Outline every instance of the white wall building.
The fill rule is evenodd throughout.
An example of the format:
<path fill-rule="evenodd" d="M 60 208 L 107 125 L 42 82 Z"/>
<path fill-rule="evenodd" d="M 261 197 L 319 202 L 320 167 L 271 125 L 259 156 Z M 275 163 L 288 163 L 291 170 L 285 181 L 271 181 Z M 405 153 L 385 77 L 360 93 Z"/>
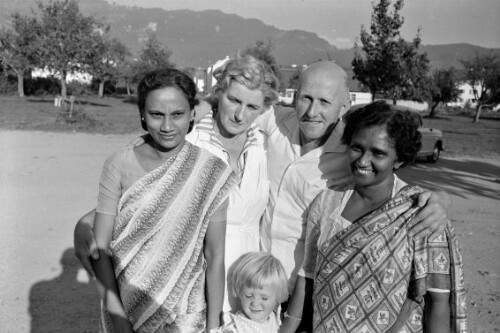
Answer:
<path fill-rule="evenodd" d="M 482 86 L 478 84 L 474 87 L 467 83 L 461 83 L 458 87 L 458 88 L 460 92 L 459 96 L 456 101 L 447 103 L 448 106 L 457 107 L 463 107 L 468 103 L 469 103 L 471 107 L 475 107 L 477 105 L 474 93 L 474 90 L 481 91 Z"/>

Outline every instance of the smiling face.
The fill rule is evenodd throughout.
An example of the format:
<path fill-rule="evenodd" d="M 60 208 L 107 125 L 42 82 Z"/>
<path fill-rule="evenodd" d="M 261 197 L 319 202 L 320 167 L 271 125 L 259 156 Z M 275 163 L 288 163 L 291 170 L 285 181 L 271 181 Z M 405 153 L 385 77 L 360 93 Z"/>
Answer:
<path fill-rule="evenodd" d="M 393 177 L 393 171 L 403 164 L 398 161 L 396 151 L 392 141 L 387 134 L 386 125 L 363 128 L 355 132 L 347 149 L 349 165 L 357 186 L 367 187 L 392 185 Z"/>
<path fill-rule="evenodd" d="M 190 106 L 186 97 L 182 91 L 173 87 L 168 87 L 151 91 L 147 96 L 145 102 L 145 109 L 143 115 L 148 131 L 155 142 L 158 150 L 165 152 L 176 152 L 180 150 L 184 144 L 186 135 L 190 126 L 190 122 L 194 116 L 194 111 L 190 109 Z"/>
<path fill-rule="evenodd" d="M 346 108 L 347 96 L 345 81 L 345 72 L 331 62 L 323 62 L 312 65 L 301 75 L 297 98 L 296 110 L 299 122 L 301 137 L 301 143 L 305 144 L 322 139 L 325 136 L 330 134 L 341 113 Z"/>
<path fill-rule="evenodd" d="M 246 316 L 250 319 L 257 322 L 262 322 L 266 321 L 271 313 L 278 305 L 278 301 L 275 292 L 270 286 L 266 286 L 262 288 L 255 288 L 245 287 L 241 290 L 240 298 L 242 309 Z"/>
<path fill-rule="evenodd" d="M 217 127 L 221 135 L 225 137 L 233 137 L 246 133 L 250 126 L 260 114 L 261 114 L 267 109 L 264 105 L 264 94 L 258 89 L 253 90 L 240 83 L 233 80 L 229 85 L 226 91 L 220 94 L 219 99 L 218 112 L 216 116 L 216 121 Z"/>

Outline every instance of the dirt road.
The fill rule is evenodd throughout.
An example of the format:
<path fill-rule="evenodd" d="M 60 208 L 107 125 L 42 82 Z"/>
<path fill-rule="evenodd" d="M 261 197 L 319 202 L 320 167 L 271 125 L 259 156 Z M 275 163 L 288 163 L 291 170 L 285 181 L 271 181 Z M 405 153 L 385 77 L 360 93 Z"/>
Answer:
<path fill-rule="evenodd" d="M 30 332 L 34 333 L 57 332 L 97 332 L 98 298 L 94 288 L 72 254 L 72 233 L 74 224 L 80 215 L 95 206 L 98 180 L 101 166 L 106 156 L 134 138 L 136 134 L 107 136 L 86 134 L 13 131 L 0 131 L 0 304 L 0 332 Z M 470 332 L 494 332 L 500 329 L 499 307 L 500 301 L 500 159 L 482 160 L 468 157 L 449 159 L 444 155 L 442 160 L 436 164 L 418 164 L 401 172 L 403 179 L 416 182 L 426 187 L 444 189 L 451 194 L 454 202 L 451 214 L 459 238 L 466 267 L 466 278 L 469 294 Z"/>

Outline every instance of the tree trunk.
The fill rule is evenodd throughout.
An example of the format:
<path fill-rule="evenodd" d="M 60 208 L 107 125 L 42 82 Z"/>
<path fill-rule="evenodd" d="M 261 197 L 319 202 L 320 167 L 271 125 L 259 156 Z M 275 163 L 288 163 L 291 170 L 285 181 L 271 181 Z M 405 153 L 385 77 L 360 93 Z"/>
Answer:
<path fill-rule="evenodd" d="M 22 71 L 18 71 L 17 74 L 18 87 L 18 91 L 19 97 L 23 98 L 25 96 L 24 91 L 24 72 Z"/>
<path fill-rule="evenodd" d="M 100 81 L 99 86 L 98 92 L 98 96 L 99 98 L 103 98 L 104 92 L 104 86 L 105 82 L 104 81 Z"/>
<path fill-rule="evenodd" d="M 480 114 L 482 110 L 483 105 L 478 103 L 478 105 L 476 109 L 476 111 L 473 122 L 475 122 L 475 123 L 479 121 L 480 115 Z"/>
<path fill-rule="evenodd" d="M 428 116 L 430 117 L 428 118 L 434 118 L 435 114 L 435 110 L 439 103 L 439 101 L 437 101 L 431 108 L 431 110 Z"/>
<path fill-rule="evenodd" d="M 67 93 L 66 80 L 62 78 L 61 79 L 61 97 L 63 98 L 67 98 Z"/>
<path fill-rule="evenodd" d="M 130 95 L 131 94 L 130 87 L 129 83 L 127 81 L 126 83 L 126 87 L 127 95 Z"/>

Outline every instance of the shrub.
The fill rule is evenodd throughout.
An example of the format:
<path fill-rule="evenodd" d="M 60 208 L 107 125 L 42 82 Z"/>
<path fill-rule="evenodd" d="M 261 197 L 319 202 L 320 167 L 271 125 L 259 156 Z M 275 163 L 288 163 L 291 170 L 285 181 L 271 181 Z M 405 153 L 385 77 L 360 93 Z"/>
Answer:
<path fill-rule="evenodd" d="M 83 106 L 76 101 L 70 114 L 69 103 L 63 103 L 58 112 L 56 118 L 56 123 L 69 125 L 73 129 L 93 129 L 97 127 L 100 123 L 91 115 L 86 112 Z"/>
<path fill-rule="evenodd" d="M 34 78 L 26 78 L 24 81 L 24 85 L 25 95 L 40 96 L 55 95 L 60 93 L 60 85 L 58 80 L 52 77 L 36 77 Z"/>
<path fill-rule="evenodd" d="M 0 93 L 3 94 L 13 94 L 17 93 L 17 77 L 9 74 L 10 75 L 0 75 Z"/>

